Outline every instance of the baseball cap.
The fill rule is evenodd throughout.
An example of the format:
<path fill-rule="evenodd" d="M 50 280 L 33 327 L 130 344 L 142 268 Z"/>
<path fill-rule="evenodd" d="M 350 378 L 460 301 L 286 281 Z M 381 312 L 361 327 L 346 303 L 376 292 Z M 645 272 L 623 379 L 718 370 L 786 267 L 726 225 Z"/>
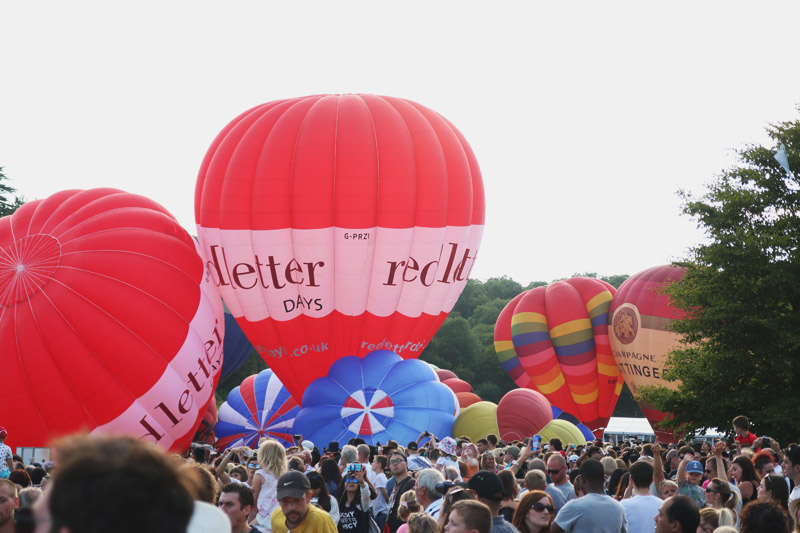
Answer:
<path fill-rule="evenodd" d="M 578 455 L 574 454 L 569 456 L 569 462 L 574 463 L 578 461 L 579 457 Z"/>
<path fill-rule="evenodd" d="M 7 432 L 5 428 L 1 426 L 0 427 L 0 437 L 5 437 L 7 436 Z"/>
<path fill-rule="evenodd" d="M 502 502 L 504 495 L 504 486 L 497 475 L 488 471 L 479 471 L 470 478 L 468 482 L 467 488 L 475 492 L 481 498 L 496 502 Z"/>
<path fill-rule="evenodd" d="M 690 461 L 686 467 L 686 473 L 698 473 L 702 474 L 704 471 L 702 464 L 698 461 Z"/>
<path fill-rule="evenodd" d="M 299 498 L 303 498 L 310 489 L 310 484 L 305 474 L 294 470 L 290 470 L 279 478 L 277 486 L 277 499 L 280 500 L 286 497 Z"/>
<path fill-rule="evenodd" d="M 408 444 L 406 447 L 407 450 L 416 451 L 418 450 L 418 446 L 416 442 L 412 441 L 408 443 Z"/>
<path fill-rule="evenodd" d="M 313 451 L 314 445 L 313 441 L 303 440 L 302 443 L 302 448 L 308 451 Z"/>

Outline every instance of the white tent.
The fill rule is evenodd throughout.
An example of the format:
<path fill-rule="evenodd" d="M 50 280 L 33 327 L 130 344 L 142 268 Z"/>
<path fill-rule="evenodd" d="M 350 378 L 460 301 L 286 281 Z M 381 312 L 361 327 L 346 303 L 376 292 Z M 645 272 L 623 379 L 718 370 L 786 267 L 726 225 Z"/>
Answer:
<path fill-rule="evenodd" d="M 607 426 L 604 433 L 604 440 L 616 443 L 633 438 L 643 441 L 654 441 L 655 436 L 652 428 L 646 418 L 612 417 Z M 708 429 L 704 434 L 696 436 L 694 440 L 711 440 L 724 437 L 724 434 L 717 429 Z"/>

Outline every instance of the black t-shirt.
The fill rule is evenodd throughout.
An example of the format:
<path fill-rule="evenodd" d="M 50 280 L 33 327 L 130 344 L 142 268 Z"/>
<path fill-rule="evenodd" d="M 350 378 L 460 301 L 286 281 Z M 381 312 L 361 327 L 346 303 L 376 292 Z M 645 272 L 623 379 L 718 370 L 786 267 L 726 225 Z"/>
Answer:
<path fill-rule="evenodd" d="M 398 483 L 396 483 L 393 490 L 388 503 L 389 507 L 389 511 L 387 519 L 387 523 L 391 529 L 391 533 L 396 533 L 397 530 L 404 522 L 399 518 L 397 513 L 400 502 L 400 497 L 409 490 L 415 489 L 415 480 L 410 476 Z"/>
<path fill-rule="evenodd" d="M 369 533 L 369 522 L 370 518 L 368 512 L 361 509 L 359 502 L 361 498 L 355 498 L 352 503 L 348 505 L 346 501 L 340 499 L 340 516 L 337 530 L 341 533 Z"/>

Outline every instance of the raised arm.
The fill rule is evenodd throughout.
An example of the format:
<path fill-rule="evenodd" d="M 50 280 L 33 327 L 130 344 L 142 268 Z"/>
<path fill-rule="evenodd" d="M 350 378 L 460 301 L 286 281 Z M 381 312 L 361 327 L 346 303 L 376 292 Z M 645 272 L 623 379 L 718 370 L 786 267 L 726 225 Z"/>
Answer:
<path fill-rule="evenodd" d="M 653 458 L 653 462 L 654 472 L 653 481 L 656 487 L 657 488 L 665 479 L 662 456 L 662 449 L 660 444 L 656 441 L 652 446 Z"/>

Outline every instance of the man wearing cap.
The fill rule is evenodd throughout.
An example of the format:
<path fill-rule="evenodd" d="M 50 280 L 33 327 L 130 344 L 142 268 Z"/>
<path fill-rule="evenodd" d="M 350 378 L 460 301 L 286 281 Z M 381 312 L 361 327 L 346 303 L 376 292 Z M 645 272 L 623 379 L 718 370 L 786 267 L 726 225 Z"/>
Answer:
<path fill-rule="evenodd" d="M 581 486 L 584 496 L 570 501 L 561 509 L 551 526 L 551 532 L 558 533 L 564 531 L 574 533 L 627 533 L 627 521 L 624 507 L 612 497 L 604 494 L 604 487 L 605 477 L 603 465 L 597 459 L 587 459 L 582 464 L 579 471 L 582 479 Z"/>
<path fill-rule="evenodd" d="M 782 465 L 784 475 L 794 483 L 794 488 L 789 496 L 789 503 L 790 503 L 800 498 L 800 446 L 796 445 L 793 445 L 786 451 Z"/>
<path fill-rule="evenodd" d="M 277 484 L 277 498 L 280 506 L 271 514 L 271 525 L 273 533 L 284 533 L 288 532 L 297 533 L 305 532 L 314 533 L 337 533 L 337 527 L 329 514 L 314 505 L 310 505 L 312 494 L 309 482 L 305 474 L 295 471 L 289 471 L 280 477 Z"/>
<path fill-rule="evenodd" d="M 489 507 L 492 517 L 492 533 L 518 533 L 516 528 L 499 515 L 500 504 L 504 497 L 504 488 L 503 484 L 497 475 L 492 472 L 482 470 L 473 475 L 469 480 L 468 485 L 468 489 L 475 493 L 479 501 Z"/>
<path fill-rule="evenodd" d="M 4 443 L 8 433 L 4 427 L 0 426 L 0 478 L 8 478 L 10 473 L 14 468 L 13 457 L 13 453 L 10 447 Z"/>

